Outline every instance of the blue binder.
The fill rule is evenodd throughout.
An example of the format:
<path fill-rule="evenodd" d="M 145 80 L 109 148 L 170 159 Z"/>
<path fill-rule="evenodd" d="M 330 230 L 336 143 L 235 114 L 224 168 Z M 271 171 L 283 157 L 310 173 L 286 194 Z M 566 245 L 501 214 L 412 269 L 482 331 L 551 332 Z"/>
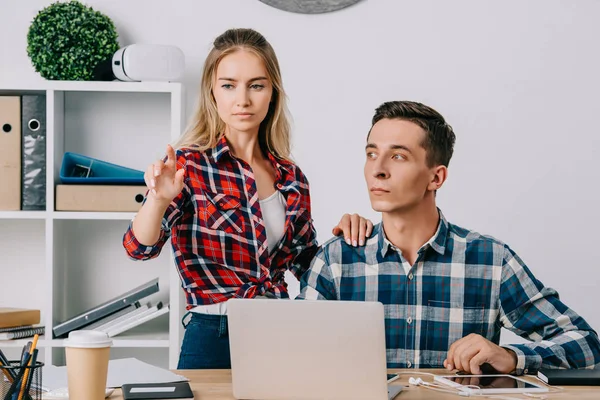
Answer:
<path fill-rule="evenodd" d="M 75 183 L 78 184 L 145 184 L 143 171 L 136 170 L 117 165 L 96 159 L 75 153 L 67 152 L 64 155 L 59 176 L 62 183 L 69 184 Z"/>

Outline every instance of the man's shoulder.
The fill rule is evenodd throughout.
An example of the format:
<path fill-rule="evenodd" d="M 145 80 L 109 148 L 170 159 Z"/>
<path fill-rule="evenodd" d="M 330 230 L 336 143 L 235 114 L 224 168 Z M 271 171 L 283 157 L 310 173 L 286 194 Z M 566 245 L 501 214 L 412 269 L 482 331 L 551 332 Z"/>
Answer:
<path fill-rule="evenodd" d="M 334 236 L 328 240 L 323 243 L 320 248 L 319 253 L 328 257 L 334 256 L 337 254 L 341 254 L 345 247 L 350 247 L 345 241 L 344 236 Z"/>
<path fill-rule="evenodd" d="M 506 243 L 489 234 L 483 234 L 477 231 L 462 227 L 456 224 L 448 223 L 448 237 L 454 241 L 466 243 L 467 246 L 483 246 L 488 247 L 491 249 L 507 247 Z"/>
<path fill-rule="evenodd" d="M 365 245 L 355 247 L 346 243 L 345 238 L 342 236 L 333 237 L 322 244 L 317 255 L 325 260 L 329 264 L 352 264 L 366 260 L 366 253 L 373 250 L 373 246 L 377 246 L 378 225 L 374 226 L 372 234 L 366 241 Z"/>

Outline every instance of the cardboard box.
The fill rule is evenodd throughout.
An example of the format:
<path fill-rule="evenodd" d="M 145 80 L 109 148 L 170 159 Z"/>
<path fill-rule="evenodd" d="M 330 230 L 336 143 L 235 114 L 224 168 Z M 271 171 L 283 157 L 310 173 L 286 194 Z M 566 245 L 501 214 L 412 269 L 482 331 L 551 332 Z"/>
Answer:
<path fill-rule="evenodd" d="M 70 185 L 56 185 L 56 210 L 59 211 L 126 212 L 137 212 L 141 207 L 147 190 L 146 186 L 98 185 L 83 185 L 74 184 Z"/>

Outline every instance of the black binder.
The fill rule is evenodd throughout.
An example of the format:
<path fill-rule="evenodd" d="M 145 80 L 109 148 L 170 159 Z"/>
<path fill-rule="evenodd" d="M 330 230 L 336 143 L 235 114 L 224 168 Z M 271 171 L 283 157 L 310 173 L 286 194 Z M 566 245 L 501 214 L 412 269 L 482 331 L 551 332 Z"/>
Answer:
<path fill-rule="evenodd" d="M 600 386 L 600 369 L 553 369 L 541 368 L 538 372 L 538 377 L 544 382 L 551 385 L 566 385 L 593 386 Z"/>
<path fill-rule="evenodd" d="M 21 103 L 22 105 L 22 110 L 21 114 L 22 120 L 21 128 L 22 132 L 22 164 L 21 210 L 45 210 L 46 206 L 46 100 L 44 95 L 23 95 Z"/>

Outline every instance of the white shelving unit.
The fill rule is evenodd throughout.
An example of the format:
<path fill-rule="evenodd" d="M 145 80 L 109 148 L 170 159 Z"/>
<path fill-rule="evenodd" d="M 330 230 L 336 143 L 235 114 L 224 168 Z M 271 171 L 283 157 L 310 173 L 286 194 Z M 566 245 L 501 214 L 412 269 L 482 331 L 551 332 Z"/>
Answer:
<path fill-rule="evenodd" d="M 160 292 L 149 299 L 171 304 L 169 316 L 155 320 L 113 338 L 112 356 L 119 358 L 121 350 L 134 349 L 139 349 L 157 364 L 176 368 L 183 331 L 181 320 L 184 309 L 184 300 L 169 243 L 155 261 L 136 262 L 128 259 L 121 245 L 122 237 L 135 212 L 55 212 L 55 184 L 60 183 L 59 172 L 64 152 L 72 151 L 141 170 L 164 154 L 165 145 L 180 136 L 184 121 L 184 89 L 180 83 L 148 82 L 79 82 L 47 81 L 39 84 L 0 83 L 0 95 L 43 94 L 46 98 L 46 121 L 47 149 L 46 154 L 47 194 L 45 211 L 0 211 L 0 294 L 0 306 L 36 308 L 41 310 L 47 334 L 39 339 L 39 347 L 44 349 L 45 364 L 61 365 L 64 361 L 64 339 L 52 339 L 53 325 L 159 276 Z M 1 349 L 20 349 L 28 340 L 0 341 Z M 163 358 L 168 351 L 168 364 Z M 159 352 L 153 358 L 152 350 Z"/>

